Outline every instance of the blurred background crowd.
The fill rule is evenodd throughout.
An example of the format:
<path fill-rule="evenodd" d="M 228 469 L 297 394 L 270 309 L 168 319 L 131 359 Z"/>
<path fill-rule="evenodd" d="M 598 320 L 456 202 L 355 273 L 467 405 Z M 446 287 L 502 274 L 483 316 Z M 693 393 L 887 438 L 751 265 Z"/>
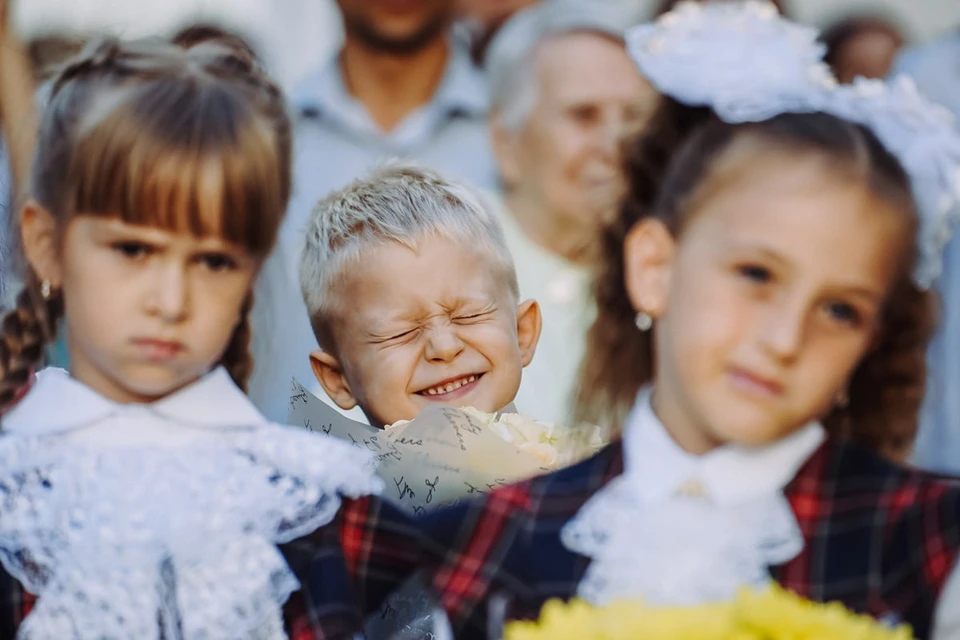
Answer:
<path fill-rule="evenodd" d="M 653 18 L 676 3 L 651 0 L 166 0 L 143 3 L 126 0 L 0 0 L 4 15 L 0 56 L 0 114 L 7 174 L 2 183 L 4 201 L 14 203 L 23 190 L 18 182 L 30 161 L 35 106 L 42 108 L 44 75 L 55 64 L 101 34 L 171 38 L 184 43 L 216 35 L 230 37 L 259 57 L 286 89 L 296 125 L 295 192 L 278 248 L 261 275 L 255 311 L 253 398 L 271 419 L 285 421 L 291 377 L 310 387 L 314 379 L 306 353 L 317 347 L 297 285 L 296 263 L 304 225 L 315 202 L 390 157 L 412 158 L 483 189 L 499 215 L 516 261 L 523 296 L 537 298 L 543 309 L 544 331 L 534 363 L 526 372 L 517 403 L 520 410 L 550 422 L 570 422 L 575 415 L 589 417 L 589 389 L 579 389 L 579 407 L 574 407 L 580 364 L 588 348 L 586 336 L 593 319 L 591 269 L 597 262 L 597 230 L 610 219 L 622 189 L 618 151 L 622 135 L 645 127 L 658 99 L 626 53 L 623 36 L 628 27 Z M 776 4 L 787 16 L 822 29 L 828 60 L 841 82 L 903 73 L 913 76 L 922 91 L 960 116 L 960 0 L 782 0 Z M 932 381 L 914 461 L 939 470 L 960 471 L 960 248 L 950 247 L 940 290 L 943 301 L 942 327 L 930 353 Z M 2 282 L 7 299 L 16 287 L 11 251 L 5 249 Z"/>

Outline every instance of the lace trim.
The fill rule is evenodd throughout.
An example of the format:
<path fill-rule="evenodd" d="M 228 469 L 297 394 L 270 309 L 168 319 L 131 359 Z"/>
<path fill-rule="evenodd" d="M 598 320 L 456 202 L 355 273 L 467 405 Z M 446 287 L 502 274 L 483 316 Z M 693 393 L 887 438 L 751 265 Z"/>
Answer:
<path fill-rule="evenodd" d="M 60 437 L 0 437 L 0 559 L 11 574 L 40 599 L 20 630 L 22 638 L 223 638 L 283 638 L 282 605 L 299 584 L 275 546 L 305 535 L 333 520 L 341 504 L 338 493 L 353 497 L 380 491 L 370 455 L 349 445 L 284 427 L 272 427 L 241 433 L 224 440 L 168 450 L 125 447 L 104 451 L 65 442 Z"/>
<path fill-rule="evenodd" d="M 778 493 L 737 505 L 718 506 L 700 498 L 678 498 L 658 504 L 645 503 L 631 490 L 629 478 L 622 476 L 597 493 L 561 531 L 561 540 L 569 550 L 593 559 L 577 591 L 581 597 L 598 605 L 625 598 L 642 598 L 652 604 L 693 605 L 730 599 L 741 586 L 760 586 L 770 583 L 769 566 L 781 564 L 795 557 L 803 548 L 804 540 L 788 502 Z"/>

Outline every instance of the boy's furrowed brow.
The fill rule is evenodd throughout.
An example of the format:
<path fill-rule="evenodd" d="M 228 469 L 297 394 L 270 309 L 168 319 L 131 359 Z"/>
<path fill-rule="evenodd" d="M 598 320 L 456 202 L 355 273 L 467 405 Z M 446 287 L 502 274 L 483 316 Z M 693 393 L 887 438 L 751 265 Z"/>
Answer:
<path fill-rule="evenodd" d="M 489 312 L 495 311 L 498 305 L 496 300 L 487 296 L 477 296 L 475 297 L 459 297 L 447 304 L 440 304 L 441 308 L 446 312 L 450 314 L 464 311 L 466 309 L 476 313 Z"/>

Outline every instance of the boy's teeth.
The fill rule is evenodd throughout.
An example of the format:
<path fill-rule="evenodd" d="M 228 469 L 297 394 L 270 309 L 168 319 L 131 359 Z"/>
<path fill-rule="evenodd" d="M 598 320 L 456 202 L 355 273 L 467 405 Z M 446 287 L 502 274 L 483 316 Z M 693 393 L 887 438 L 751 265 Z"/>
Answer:
<path fill-rule="evenodd" d="M 447 384 L 442 386 L 431 388 L 426 391 L 426 394 L 431 396 L 449 393 L 467 384 L 474 382 L 478 377 L 474 375 L 472 375 L 467 377 Z"/>

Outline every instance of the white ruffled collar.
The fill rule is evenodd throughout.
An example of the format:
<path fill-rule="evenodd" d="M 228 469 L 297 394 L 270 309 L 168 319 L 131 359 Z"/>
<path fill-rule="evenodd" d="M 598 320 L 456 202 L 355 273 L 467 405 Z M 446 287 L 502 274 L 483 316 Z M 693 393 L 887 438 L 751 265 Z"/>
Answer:
<path fill-rule="evenodd" d="M 682 450 L 670 436 L 652 408 L 650 388 L 645 388 L 640 393 L 627 421 L 623 436 L 624 470 L 637 494 L 650 502 L 666 501 L 692 481 L 699 481 L 709 498 L 719 504 L 732 504 L 781 490 L 786 486 L 809 457 L 824 441 L 825 433 L 821 424 L 812 423 L 789 436 L 764 447 L 756 448 L 728 445 L 699 457 Z"/>
<path fill-rule="evenodd" d="M 824 439 L 824 429 L 815 423 L 769 446 L 755 449 L 727 446 L 700 457 L 689 455 L 676 445 L 652 410 L 649 390 L 641 391 L 624 431 L 624 472 L 592 496 L 561 532 L 561 541 L 568 549 L 591 560 L 577 595 L 597 605 L 621 599 L 640 598 L 659 605 L 691 605 L 728 600 L 743 586 L 762 587 L 770 582 L 769 567 L 785 563 L 803 551 L 804 539 L 783 489 Z"/>
<path fill-rule="evenodd" d="M 48 435 L 76 430 L 102 421 L 112 416 L 135 415 L 146 412 L 185 425 L 211 429 L 233 429 L 263 426 L 269 423 L 243 392 L 238 388 L 224 368 L 219 367 L 193 383 L 162 399 L 150 404 L 122 404 L 109 400 L 75 379 L 62 369 L 50 368 L 40 371 L 32 390 L 2 420 L 3 431 L 23 435 Z"/>
<path fill-rule="evenodd" d="M 383 483 L 375 475 L 375 456 L 366 450 L 323 435 L 267 422 L 221 368 L 175 394 L 153 404 L 117 404 L 104 398 L 59 370 L 42 371 L 34 389 L 3 421 L 0 450 L 0 562 L 39 600 L 21 627 L 18 637 L 87 640 L 110 637 L 155 640 L 173 637 L 274 640 L 284 639 L 282 605 L 299 584 L 276 545 L 299 538 L 333 521 L 341 505 L 341 495 L 354 498 L 381 492 Z M 176 448 L 162 446 L 179 425 L 209 429 Z M 73 431 L 102 422 L 116 428 L 100 440 L 73 437 Z M 119 454 L 112 444 L 112 435 L 152 430 L 153 438 L 136 439 Z"/>

